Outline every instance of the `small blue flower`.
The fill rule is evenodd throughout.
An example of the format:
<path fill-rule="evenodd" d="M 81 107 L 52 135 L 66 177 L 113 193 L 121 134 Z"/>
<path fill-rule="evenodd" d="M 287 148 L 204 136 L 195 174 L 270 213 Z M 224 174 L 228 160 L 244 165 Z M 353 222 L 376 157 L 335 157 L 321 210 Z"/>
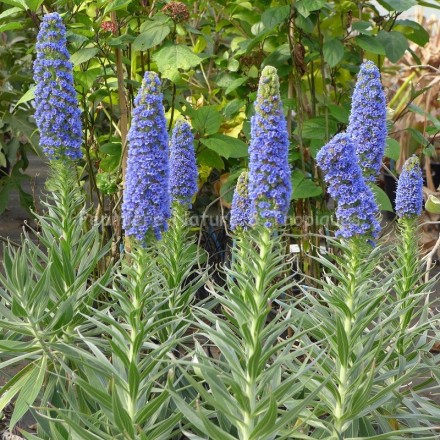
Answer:
<path fill-rule="evenodd" d="M 163 97 L 160 89 L 161 83 L 156 73 L 147 71 L 135 101 L 131 126 L 128 135 L 128 156 L 122 208 L 123 227 L 127 236 L 134 236 L 144 245 L 151 231 L 159 240 L 163 231 L 167 229 L 167 221 L 170 215 L 169 174 L 169 158 L 168 135 L 162 101 Z"/>
<path fill-rule="evenodd" d="M 329 185 L 328 192 L 337 202 L 336 216 L 339 224 L 339 229 L 335 235 L 347 238 L 358 236 L 377 237 L 380 231 L 380 226 L 377 219 L 379 212 L 373 194 L 364 179 L 355 154 L 355 147 L 350 137 L 345 133 L 339 133 L 318 152 L 316 159 L 319 166 L 324 171 L 324 179 Z"/>
<path fill-rule="evenodd" d="M 386 98 L 380 78 L 380 73 L 375 64 L 371 61 L 366 61 L 361 66 L 352 98 L 352 103 L 347 132 L 355 144 L 358 161 L 363 173 L 364 177 L 367 181 L 375 181 L 380 171 L 385 148 L 387 133 L 386 118 L 387 114 L 386 107 Z"/>
<path fill-rule="evenodd" d="M 234 191 L 230 215 L 230 226 L 232 230 L 241 229 L 246 229 L 250 226 L 251 222 L 250 209 L 250 203 L 248 191 L 248 171 L 243 171 L 240 175 L 237 182 L 236 187 Z"/>
<path fill-rule="evenodd" d="M 404 164 L 398 182 L 396 194 L 396 211 L 399 218 L 406 217 L 416 217 L 421 214 L 423 205 L 423 178 L 419 160 L 416 156 L 409 157 Z"/>
<path fill-rule="evenodd" d="M 173 131 L 170 146 L 170 190 L 172 202 L 176 202 L 188 208 L 191 207 L 191 202 L 198 189 L 197 181 L 198 179 L 198 171 L 196 161 L 194 146 L 194 138 L 192 134 L 190 125 L 184 121 L 177 121 Z"/>
<path fill-rule="evenodd" d="M 251 140 L 249 148 L 250 157 L 249 166 L 249 182 L 250 214 L 252 223 L 262 223 L 267 227 L 271 228 L 285 223 L 286 218 L 290 204 L 291 188 L 291 176 L 288 159 L 289 140 L 287 130 L 287 124 L 283 112 L 279 89 L 279 82 L 276 68 L 267 65 L 263 70 L 261 75 L 255 107 L 255 113 L 251 121 Z"/>
<path fill-rule="evenodd" d="M 59 159 L 68 158 L 74 160 L 81 158 L 82 130 L 81 115 L 73 82 L 72 64 L 66 46 L 65 27 L 59 14 L 55 13 L 44 15 L 37 38 L 36 51 L 37 55 L 34 64 L 34 79 L 36 83 L 35 98 L 36 109 L 35 116 L 37 126 L 40 132 L 40 143 L 46 155 L 51 159 Z"/>

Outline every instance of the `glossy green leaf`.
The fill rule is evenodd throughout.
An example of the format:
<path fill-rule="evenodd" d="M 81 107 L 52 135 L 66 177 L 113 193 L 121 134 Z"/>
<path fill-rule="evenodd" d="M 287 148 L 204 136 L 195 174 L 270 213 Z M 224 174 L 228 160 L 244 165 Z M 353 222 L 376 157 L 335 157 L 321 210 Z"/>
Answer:
<path fill-rule="evenodd" d="M 297 14 L 297 16 L 295 20 L 295 26 L 300 29 L 304 31 L 309 33 L 313 32 L 315 25 L 314 23 L 308 16 L 306 17 L 301 14 Z"/>
<path fill-rule="evenodd" d="M 205 106 L 198 109 L 194 110 L 190 112 L 192 125 L 195 130 L 202 135 L 206 134 L 208 135 L 212 134 L 217 133 L 220 127 L 222 121 L 222 117 L 220 113 L 216 110 L 215 106 Z"/>
<path fill-rule="evenodd" d="M 132 0 L 111 0 L 104 10 L 104 15 L 108 14 L 110 12 L 119 10 L 126 9 L 129 4 L 130 4 Z"/>
<path fill-rule="evenodd" d="M 14 7 L 7 9 L 0 14 L 0 20 L 4 20 L 5 18 L 15 14 L 17 13 L 21 13 L 23 11 L 22 8 L 18 7 Z"/>
<path fill-rule="evenodd" d="M 388 137 L 385 152 L 385 156 L 389 158 L 397 161 L 399 159 L 400 155 L 400 146 L 399 142 L 392 138 Z"/>
<path fill-rule="evenodd" d="M 240 66 L 240 62 L 236 59 L 234 58 L 230 58 L 228 61 L 227 69 L 232 72 L 236 72 L 238 71 Z"/>
<path fill-rule="evenodd" d="M 225 166 L 223 160 L 219 154 L 211 149 L 206 147 L 201 151 L 197 155 L 197 160 L 200 165 L 203 165 L 220 170 L 223 170 Z"/>
<path fill-rule="evenodd" d="M 307 139 L 311 139 L 326 140 L 327 133 L 331 138 L 331 135 L 335 133 L 337 129 L 337 123 L 331 118 L 326 119 L 325 117 L 316 117 L 307 120 L 303 123 L 302 130 L 302 136 Z M 294 131 L 298 132 L 298 129 Z M 328 128 L 328 134 L 327 132 Z"/>
<path fill-rule="evenodd" d="M 376 185 L 372 184 L 371 188 L 375 197 L 376 202 L 378 205 L 380 210 L 382 211 L 386 211 L 393 212 L 393 208 L 390 200 L 388 196 L 381 188 Z"/>
<path fill-rule="evenodd" d="M 115 156 L 119 156 L 121 155 L 122 147 L 120 142 L 109 142 L 111 143 L 106 143 L 100 146 L 99 148 L 100 152 L 110 155 Z"/>
<path fill-rule="evenodd" d="M 227 95 L 231 93 L 239 87 L 246 83 L 248 80 L 248 78 L 244 77 L 240 78 L 238 78 L 232 81 L 227 87 L 225 91 L 226 96 Z"/>
<path fill-rule="evenodd" d="M 204 145 L 218 153 L 221 156 L 227 158 L 239 158 L 247 156 L 248 152 L 246 143 L 236 138 L 235 138 L 221 134 L 217 134 L 205 139 L 204 137 L 201 141 Z"/>
<path fill-rule="evenodd" d="M 18 22 L 11 22 L 1 25 L 0 26 L 0 32 L 4 32 L 14 30 L 22 29 L 23 26 L 22 23 Z"/>
<path fill-rule="evenodd" d="M 428 1 L 418 0 L 419 5 L 424 7 L 429 8 L 440 9 L 440 4 L 436 3 L 431 2 L 433 1 Z"/>
<path fill-rule="evenodd" d="M 305 176 L 301 170 L 297 169 L 293 171 L 291 178 L 292 182 L 292 199 L 296 200 L 300 199 L 304 199 L 316 197 L 322 194 L 322 190 L 321 186 L 317 185 L 310 177 Z"/>
<path fill-rule="evenodd" d="M 402 33 L 406 36 L 406 38 L 412 41 L 420 46 L 425 46 L 429 42 L 430 36 L 429 32 L 420 24 L 412 20 L 407 19 L 405 20 L 397 20 L 395 25 L 393 29 Z"/>
<path fill-rule="evenodd" d="M 349 106 L 338 105 L 334 104 L 329 104 L 328 107 L 329 110 L 331 115 L 339 122 L 344 124 L 348 124 L 349 120 L 350 108 Z"/>
<path fill-rule="evenodd" d="M 352 29 L 357 31 L 361 33 L 361 34 L 366 33 L 368 36 L 371 32 L 372 24 L 368 21 L 359 20 L 352 23 Z"/>
<path fill-rule="evenodd" d="M 308 17 L 312 11 L 318 10 L 325 6 L 327 2 L 324 0 L 298 0 L 295 4 L 295 6 L 299 13 L 304 17 Z"/>
<path fill-rule="evenodd" d="M 34 85 L 29 88 L 29 89 L 17 102 L 14 107 L 14 109 L 21 104 L 24 103 L 28 102 L 34 99 L 35 95 L 35 92 L 36 86 Z"/>
<path fill-rule="evenodd" d="M 278 6 L 267 9 L 264 11 L 261 17 L 261 21 L 266 29 L 272 29 L 281 23 L 286 22 L 289 16 L 290 12 L 290 5 L 284 6 Z"/>
<path fill-rule="evenodd" d="M 99 164 L 101 170 L 108 172 L 111 172 L 116 170 L 119 164 L 120 160 L 120 156 L 118 155 L 108 155 L 108 156 L 102 159 Z"/>
<path fill-rule="evenodd" d="M 21 8 L 19 9 L 24 10 L 28 9 L 28 7 L 25 0 L 3 0 L 2 3 L 16 7 Z"/>
<path fill-rule="evenodd" d="M 384 48 L 386 55 L 390 60 L 391 62 L 395 63 L 403 56 L 405 52 L 408 48 L 408 42 L 404 35 L 399 32 L 393 31 L 387 32 L 382 30 L 378 33 L 377 38 Z"/>
<path fill-rule="evenodd" d="M 94 83 L 100 75 L 102 71 L 101 68 L 94 68 L 90 69 L 77 71 L 79 70 L 74 70 L 74 77 L 75 83 L 83 87 L 87 90 L 92 89 Z"/>
<path fill-rule="evenodd" d="M 423 135 L 420 131 L 414 128 L 411 127 L 406 130 L 409 132 L 410 132 L 412 138 L 419 144 L 425 147 L 429 145 L 429 142 Z"/>
<path fill-rule="evenodd" d="M 344 46 L 339 39 L 331 39 L 333 40 L 326 41 L 323 46 L 323 50 L 324 58 L 330 67 L 335 67 L 342 59 L 344 55 Z"/>
<path fill-rule="evenodd" d="M 386 55 L 385 49 L 381 42 L 375 37 L 367 35 L 359 35 L 355 37 L 354 42 L 365 51 L 380 55 Z"/>
<path fill-rule="evenodd" d="M 201 62 L 201 58 L 192 51 L 192 49 L 185 45 L 171 43 L 167 43 L 157 52 L 153 55 L 153 59 L 157 64 L 159 70 L 163 77 L 173 80 L 179 75 L 179 69 L 186 71 L 196 66 Z"/>
<path fill-rule="evenodd" d="M 24 0 L 29 10 L 33 11 L 31 12 L 36 12 L 39 7 L 40 7 L 44 0 Z"/>
<path fill-rule="evenodd" d="M 262 66 L 267 66 L 267 65 L 275 67 L 279 67 L 291 58 L 291 54 L 290 45 L 287 43 L 280 46 L 265 59 Z"/>
<path fill-rule="evenodd" d="M 412 7 L 417 5 L 417 1 L 415 0 L 377 0 L 379 4 L 389 11 L 392 11 L 403 12 L 411 8 Z"/>
<path fill-rule="evenodd" d="M 170 27 L 169 25 L 159 21 L 146 22 L 147 26 L 143 26 L 142 32 L 137 36 L 132 45 L 132 48 L 137 51 L 145 51 L 159 44 L 169 35 L 170 31 Z"/>
<path fill-rule="evenodd" d="M 71 61 L 75 67 L 76 66 L 77 66 L 88 61 L 98 54 L 99 50 L 99 49 L 95 47 L 90 47 L 92 48 L 83 48 L 76 52 L 71 56 Z"/>

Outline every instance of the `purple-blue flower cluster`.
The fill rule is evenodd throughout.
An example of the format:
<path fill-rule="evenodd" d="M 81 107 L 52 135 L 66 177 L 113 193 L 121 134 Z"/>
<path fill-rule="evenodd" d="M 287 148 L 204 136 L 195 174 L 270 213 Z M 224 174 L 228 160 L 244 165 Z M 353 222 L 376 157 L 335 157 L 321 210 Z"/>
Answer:
<path fill-rule="evenodd" d="M 66 30 L 61 18 L 58 13 L 51 13 L 44 16 L 38 34 L 36 48 L 37 55 L 34 64 L 34 79 L 36 83 L 35 98 L 36 109 L 35 114 L 36 123 L 40 133 L 40 143 L 46 155 L 51 159 L 64 159 L 69 158 L 75 160 L 82 157 L 81 151 L 82 135 L 81 115 L 73 82 L 72 66 L 66 46 Z"/>
<path fill-rule="evenodd" d="M 381 230 L 377 218 L 379 211 L 372 192 L 363 178 L 361 169 L 357 162 L 354 144 L 348 134 L 340 133 L 332 139 L 319 151 L 316 159 L 319 166 L 324 172 L 324 179 L 329 185 L 328 192 L 337 202 L 336 216 L 339 224 L 339 229 L 335 235 L 349 238 L 360 235 L 376 238 Z"/>
<path fill-rule="evenodd" d="M 230 226 L 232 230 L 241 229 L 246 229 L 250 226 L 251 222 L 250 211 L 250 203 L 248 191 L 248 180 L 249 176 L 247 171 L 243 171 L 240 175 L 237 181 L 236 187 L 234 191 L 230 215 Z"/>
<path fill-rule="evenodd" d="M 386 117 L 386 98 L 380 78 L 380 73 L 375 64 L 371 61 L 366 61 L 361 66 L 357 81 L 352 98 L 352 103 L 347 132 L 355 144 L 358 161 L 363 173 L 364 177 L 367 181 L 375 181 L 380 171 L 385 148 L 387 134 Z"/>
<path fill-rule="evenodd" d="M 154 233 L 157 239 L 161 238 L 161 233 L 167 229 L 167 221 L 170 215 L 169 174 L 169 152 L 167 128 L 162 101 L 163 97 L 160 89 L 161 85 L 160 80 L 156 73 L 147 71 L 135 101 L 135 107 L 132 113 L 132 123 L 128 135 L 128 156 L 123 198 L 122 212 L 123 226 L 126 236 L 133 236 L 145 245 L 150 233 Z"/>
<path fill-rule="evenodd" d="M 170 146 L 170 191 L 172 202 L 176 202 L 188 208 L 191 206 L 192 199 L 198 188 L 197 182 L 198 178 L 198 171 L 196 161 L 194 146 L 194 138 L 189 124 L 184 121 L 177 121 L 173 131 Z"/>
<path fill-rule="evenodd" d="M 415 155 L 406 160 L 403 166 L 402 171 L 399 177 L 396 194 L 396 211 L 399 218 L 408 217 L 416 217 L 421 214 L 423 205 L 423 178 L 419 160 Z"/>
<path fill-rule="evenodd" d="M 255 104 L 255 113 L 251 121 L 251 140 L 249 148 L 250 157 L 249 166 L 249 182 L 250 214 L 252 223 L 261 223 L 270 228 L 275 226 L 284 224 L 289 207 L 292 188 L 291 183 L 291 175 L 288 160 L 288 154 L 289 142 L 287 130 L 287 124 L 283 112 L 279 89 L 279 82 L 276 68 L 267 65 L 262 72 L 259 84 L 257 98 Z"/>

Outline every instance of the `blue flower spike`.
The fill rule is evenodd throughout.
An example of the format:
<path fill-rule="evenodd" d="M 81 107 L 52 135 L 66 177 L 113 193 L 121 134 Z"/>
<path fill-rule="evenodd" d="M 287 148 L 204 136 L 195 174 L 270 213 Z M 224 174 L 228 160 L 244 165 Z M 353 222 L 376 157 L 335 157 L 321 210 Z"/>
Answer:
<path fill-rule="evenodd" d="M 251 121 L 251 140 L 249 150 L 250 155 L 249 166 L 249 190 L 251 222 L 262 224 L 270 229 L 278 225 L 284 225 L 290 204 L 290 199 L 292 190 L 291 181 L 291 174 L 288 162 L 289 141 L 286 122 L 283 111 L 279 88 L 279 81 L 276 68 L 267 65 L 263 70 L 260 79 L 255 107 L 255 113 Z"/>
<path fill-rule="evenodd" d="M 61 160 L 65 159 L 76 160 L 81 158 L 82 131 L 81 116 L 73 81 L 73 68 L 66 45 L 66 30 L 61 17 L 57 12 L 44 15 L 37 38 L 36 51 L 37 55 L 33 66 L 36 85 L 35 96 L 35 120 L 40 133 L 40 144 L 49 159 Z"/>
<path fill-rule="evenodd" d="M 362 170 L 365 180 L 372 182 L 376 181 L 379 174 L 385 149 L 387 133 L 387 128 L 386 121 L 387 117 L 386 100 L 385 94 L 380 77 L 380 73 L 376 65 L 371 61 L 366 61 L 361 66 L 352 98 L 352 103 L 347 132 L 355 146 L 359 164 Z"/>
<path fill-rule="evenodd" d="M 423 206 L 423 178 L 419 160 L 417 156 L 414 155 L 406 160 L 403 166 L 402 171 L 399 177 L 396 194 L 396 212 L 399 218 L 414 218 L 420 216 Z"/>
<path fill-rule="evenodd" d="M 145 245 L 152 233 L 159 240 L 163 231 L 167 230 L 170 213 L 169 174 L 169 142 L 165 117 L 162 103 L 161 82 L 156 73 L 147 71 L 135 101 L 131 126 L 128 135 L 128 156 L 123 198 L 122 211 L 123 227 L 127 236 L 132 236 Z"/>
<path fill-rule="evenodd" d="M 355 147 L 349 135 L 345 133 L 340 133 L 334 137 L 319 151 L 316 159 L 319 167 L 324 171 L 324 179 L 328 185 L 328 192 L 337 202 L 336 216 L 339 224 L 339 229 L 335 235 L 348 239 L 357 236 L 364 236 L 376 239 L 380 231 L 380 226 L 378 220 L 379 210 L 371 190 L 366 183 L 356 159 Z"/>
<path fill-rule="evenodd" d="M 245 230 L 249 227 L 251 222 L 250 211 L 250 203 L 248 189 L 248 182 L 249 176 L 247 171 L 243 171 L 239 176 L 233 196 L 230 217 L 230 226 L 232 230 Z"/>
<path fill-rule="evenodd" d="M 189 124 L 185 121 L 180 120 L 176 122 L 173 132 L 170 145 L 170 190 L 171 198 L 173 203 L 178 203 L 187 208 L 191 207 L 192 198 L 198 192 L 198 173 L 194 145 L 194 138 Z"/>

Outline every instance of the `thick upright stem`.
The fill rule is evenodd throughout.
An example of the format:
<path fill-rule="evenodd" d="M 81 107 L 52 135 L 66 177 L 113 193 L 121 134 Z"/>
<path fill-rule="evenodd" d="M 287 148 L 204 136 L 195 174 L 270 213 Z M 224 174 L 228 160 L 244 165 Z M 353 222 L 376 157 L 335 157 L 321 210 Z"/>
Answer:
<path fill-rule="evenodd" d="M 401 218 L 399 221 L 401 243 L 399 249 L 399 253 L 397 263 L 400 270 L 400 276 L 396 281 L 396 291 L 397 297 L 400 302 L 400 306 L 403 312 L 399 317 L 400 334 L 397 346 L 400 354 L 405 353 L 404 335 L 406 328 L 409 324 L 412 318 L 413 312 L 413 308 L 411 303 L 411 299 L 406 300 L 411 294 L 419 281 L 421 276 L 418 264 L 418 238 L 416 233 L 417 227 L 417 218 Z"/>
<path fill-rule="evenodd" d="M 349 259 L 346 266 L 348 283 L 345 302 L 349 311 L 344 318 L 343 325 L 347 340 L 347 344 L 349 352 L 344 360 L 337 356 L 336 363 L 338 374 L 338 386 L 339 398 L 336 404 L 334 415 L 335 419 L 335 429 L 341 438 L 344 431 L 344 422 L 343 417 L 345 413 L 347 392 L 350 385 L 350 353 L 352 349 L 352 334 L 355 311 L 355 299 L 359 267 L 362 258 L 360 249 L 357 249 L 356 241 L 353 239 L 350 244 L 351 249 L 348 257 Z"/>
<path fill-rule="evenodd" d="M 268 312 L 265 302 L 265 295 L 266 283 L 265 281 L 267 265 L 272 246 L 270 229 L 265 228 L 262 234 L 260 244 L 259 263 L 260 271 L 255 280 L 255 308 L 250 308 L 251 314 L 249 317 L 249 324 L 252 341 L 247 344 L 245 353 L 247 370 L 246 373 L 246 386 L 245 390 L 249 405 L 249 409 L 243 413 L 243 426 L 240 438 L 243 440 L 249 440 L 252 434 L 256 424 L 257 384 L 257 380 L 256 373 L 248 368 L 254 355 L 256 347 L 260 343 L 261 335 L 261 329 L 259 325 L 261 315 Z"/>
<path fill-rule="evenodd" d="M 145 283 L 145 271 L 144 264 L 146 259 L 145 254 L 146 250 L 143 248 L 139 248 L 134 251 L 138 254 L 134 257 L 135 271 L 136 269 L 132 299 L 132 309 L 134 313 L 130 314 L 129 322 L 130 326 L 130 340 L 128 350 L 128 359 L 131 364 L 137 364 L 138 360 L 139 354 L 136 348 L 139 345 L 135 342 L 142 332 L 142 303 L 143 287 Z M 135 423 L 137 407 L 137 394 L 135 390 L 129 389 L 127 404 L 127 411 L 134 425 Z"/>

